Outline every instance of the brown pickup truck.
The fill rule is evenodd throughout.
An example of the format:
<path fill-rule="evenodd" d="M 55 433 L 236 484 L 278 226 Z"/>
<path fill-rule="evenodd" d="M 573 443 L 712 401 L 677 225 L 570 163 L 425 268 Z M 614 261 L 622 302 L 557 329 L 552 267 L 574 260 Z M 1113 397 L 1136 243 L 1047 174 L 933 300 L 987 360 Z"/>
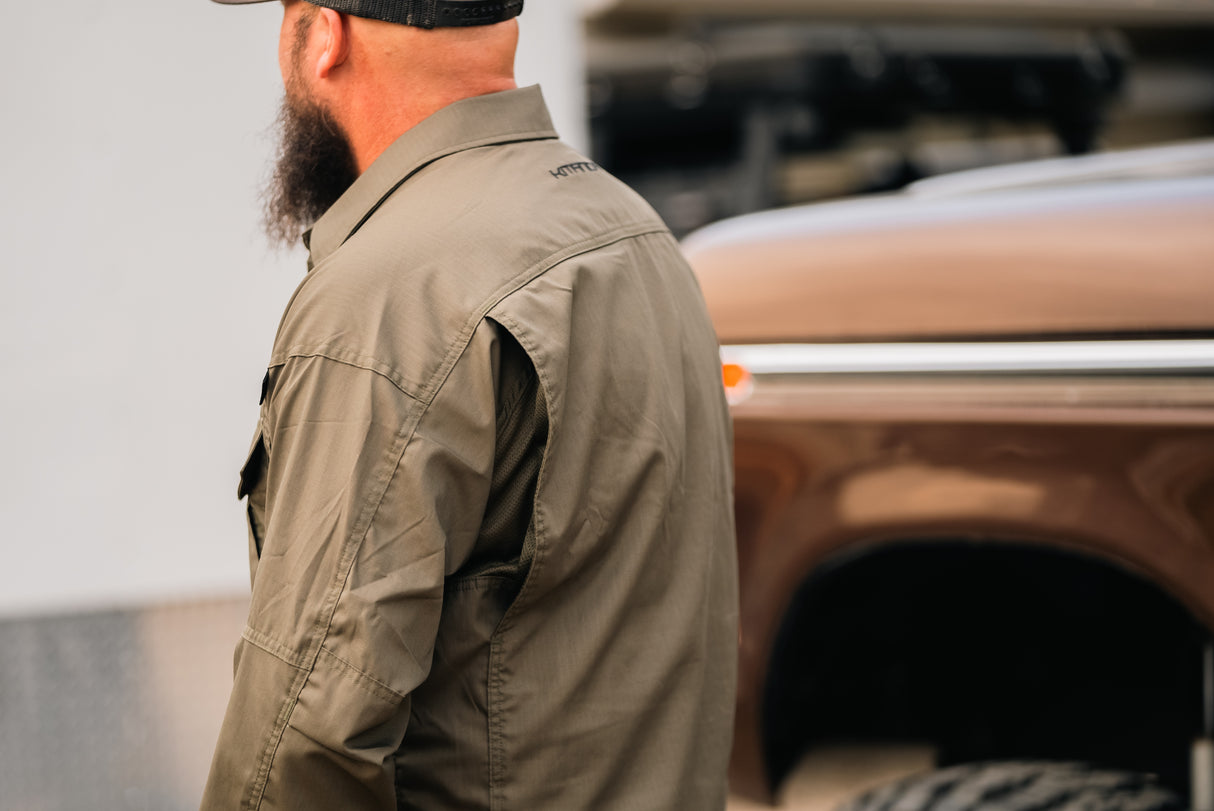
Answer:
<path fill-rule="evenodd" d="M 754 214 L 707 227 L 684 242 L 719 333 L 735 421 L 736 509 L 742 594 L 739 687 L 731 779 L 736 793 L 769 802 L 804 755 L 840 743 L 918 744 L 929 748 L 935 767 L 971 777 L 968 786 L 927 775 L 904 790 L 934 797 L 970 790 L 973 802 L 939 807 L 1004 808 L 996 801 L 1032 784 L 1024 768 L 1058 776 L 1084 762 L 1101 775 L 1139 775 L 1118 785 L 1139 798 L 1123 807 L 1208 809 L 1213 799 L 1214 658 L 1209 649 L 1214 620 L 1214 141 L 984 170 L 921 182 L 898 194 Z M 926 808 L 887 792 L 872 808 Z M 1003 764 L 1006 780 L 974 768 L 978 762 Z M 1155 786 L 1174 799 L 1152 804 L 1141 794 Z M 1082 807 L 1122 808 L 1110 799 Z"/>

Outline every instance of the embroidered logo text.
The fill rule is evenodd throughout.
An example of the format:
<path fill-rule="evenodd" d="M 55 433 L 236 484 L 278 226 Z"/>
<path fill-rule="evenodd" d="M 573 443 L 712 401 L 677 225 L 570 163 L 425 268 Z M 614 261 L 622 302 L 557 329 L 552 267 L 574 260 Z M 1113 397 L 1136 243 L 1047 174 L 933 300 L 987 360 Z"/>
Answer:
<path fill-rule="evenodd" d="M 567 164 L 549 172 L 554 178 L 563 179 L 575 175 L 590 172 L 596 172 L 600 171 L 600 167 L 595 163 L 587 161 L 583 162 Z"/>

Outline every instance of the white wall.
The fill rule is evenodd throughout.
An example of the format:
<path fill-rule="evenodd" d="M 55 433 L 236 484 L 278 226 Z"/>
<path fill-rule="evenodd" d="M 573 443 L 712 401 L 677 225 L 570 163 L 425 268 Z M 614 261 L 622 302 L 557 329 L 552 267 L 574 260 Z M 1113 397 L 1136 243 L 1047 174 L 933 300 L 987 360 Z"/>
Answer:
<path fill-rule="evenodd" d="M 585 63 L 580 4 L 572 0 L 526 0 L 525 11 L 520 20 L 521 31 L 519 53 L 516 65 L 516 76 L 520 84 L 541 83 L 557 129 L 565 140 L 584 151 L 589 149 L 589 134 L 585 94 Z"/>
<path fill-rule="evenodd" d="M 248 587 L 244 519 L 235 495 L 236 475 L 253 429 L 262 374 L 279 314 L 302 272 L 303 253 L 272 254 L 261 241 L 256 194 L 273 145 L 268 131 L 281 94 L 276 61 L 279 3 L 227 8 L 201 0 L 129 0 L 120 4 L 66 0 L 18 4 L 7 10 L 9 67 L 0 75 L 0 105 L 4 118 L 0 166 L 0 489 L 0 616 L 237 593 Z M 579 44 L 572 5 L 558 0 L 528 0 L 519 73 L 522 81 L 542 81 L 559 126 L 584 145 Z"/>

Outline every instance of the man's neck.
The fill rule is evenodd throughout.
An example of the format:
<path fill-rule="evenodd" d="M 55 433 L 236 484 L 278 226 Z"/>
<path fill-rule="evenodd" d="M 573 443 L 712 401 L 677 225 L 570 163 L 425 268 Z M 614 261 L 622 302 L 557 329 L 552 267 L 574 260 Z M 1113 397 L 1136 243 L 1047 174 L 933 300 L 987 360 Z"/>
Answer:
<path fill-rule="evenodd" d="M 401 136 L 441 109 L 463 99 L 514 89 L 518 86 L 511 78 L 505 77 L 481 83 L 476 88 L 444 89 L 431 88 L 427 92 L 417 93 L 403 92 L 395 94 L 363 93 L 363 103 L 359 104 L 352 99 L 342 112 L 340 123 L 349 137 L 359 174 L 364 173 L 384 151 Z"/>

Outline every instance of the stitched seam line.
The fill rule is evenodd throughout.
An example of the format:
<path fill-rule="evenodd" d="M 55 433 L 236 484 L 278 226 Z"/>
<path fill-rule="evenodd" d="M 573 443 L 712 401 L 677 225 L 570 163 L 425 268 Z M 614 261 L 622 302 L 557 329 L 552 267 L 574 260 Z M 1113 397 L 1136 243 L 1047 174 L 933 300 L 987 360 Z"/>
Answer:
<path fill-rule="evenodd" d="M 269 367 L 283 366 L 288 360 L 297 359 L 322 358 L 337 363 L 373 373 L 385 379 L 411 400 L 418 401 L 417 397 L 406 389 L 403 375 L 386 365 L 379 362 L 372 358 L 323 346 L 317 347 L 297 346 L 285 350 L 271 359 Z"/>
<path fill-rule="evenodd" d="M 459 357 L 465 351 L 475 329 L 502 300 L 545 272 L 573 258 L 628 239 L 656 233 L 664 233 L 667 229 L 659 223 L 649 221 L 632 223 L 592 237 L 553 253 L 535 263 L 500 286 L 490 294 L 462 327 L 456 340 L 452 342 L 429 387 L 422 392 L 420 400 L 428 408 L 445 382 Z"/>
<path fill-rule="evenodd" d="M 351 663 L 322 645 L 320 655 L 332 660 L 338 665 L 339 672 L 346 678 L 375 697 L 390 703 L 398 703 L 403 702 L 405 696 Z"/>
<path fill-rule="evenodd" d="M 246 625 L 241 637 L 256 647 L 286 664 L 297 669 L 307 669 L 303 657 L 296 653 L 288 646 Z"/>
<path fill-rule="evenodd" d="M 298 669 L 289 689 L 287 698 L 283 702 L 259 763 L 256 777 L 250 788 L 246 806 L 252 811 L 259 811 L 268 783 L 270 772 L 284 733 L 298 700 L 298 696 L 309 676 L 310 669 Z"/>

